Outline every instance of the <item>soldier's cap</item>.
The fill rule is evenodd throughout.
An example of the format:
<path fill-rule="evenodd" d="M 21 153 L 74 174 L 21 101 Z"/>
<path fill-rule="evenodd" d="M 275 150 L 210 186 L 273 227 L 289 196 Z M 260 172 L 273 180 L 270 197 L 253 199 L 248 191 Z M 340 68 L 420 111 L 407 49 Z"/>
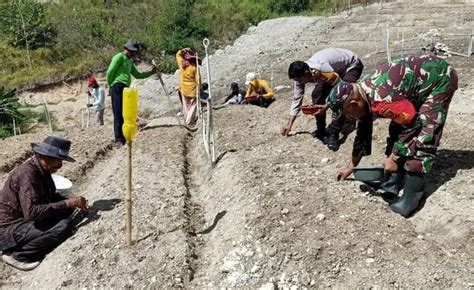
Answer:
<path fill-rule="evenodd" d="M 330 92 L 327 98 L 327 104 L 330 109 L 337 115 L 341 115 L 342 113 L 342 108 L 344 103 L 353 91 L 353 87 L 351 83 L 341 80 L 336 84 Z"/>

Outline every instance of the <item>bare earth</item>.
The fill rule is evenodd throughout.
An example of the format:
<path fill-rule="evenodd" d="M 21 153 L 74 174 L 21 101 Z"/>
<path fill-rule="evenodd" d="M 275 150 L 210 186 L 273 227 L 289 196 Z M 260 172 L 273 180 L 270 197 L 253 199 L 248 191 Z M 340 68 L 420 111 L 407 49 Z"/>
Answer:
<path fill-rule="evenodd" d="M 268 289 L 292 287 L 377 287 L 474 288 L 474 241 L 473 232 L 474 152 L 472 123 L 474 94 L 473 59 L 453 55 L 447 59 L 460 73 L 460 87 L 452 101 L 437 162 L 428 182 L 427 192 L 431 194 L 421 210 L 413 218 L 405 219 L 389 211 L 384 201 L 361 191 L 357 181 L 335 182 L 335 171 L 347 163 L 351 150 L 351 139 L 335 154 L 308 134 L 314 129 L 314 120 L 306 115 L 298 118 L 293 136 L 284 139 L 277 132 L 288 116 L 293 86 L 286 76 L 287 65 L 295 60 L 308 58 L 316 51 L 325 47 L 343 47 L 351 49 L 362 56 L 368 72 L 377 63 L 384 61 L 385 54 L 376 52 L 385 49 L 385 22 L 389 23 L 394 40 L 403 35 L 406 39 L 436 28 L 440 34 L 469 33 L 474 23 L 474 4 L 416 4 L 395 2 L 356 8 L 332 17 L 297 17 L 269 20 L 251 28 L 232 45 L 211 55 L 213 96 L 221 101 L 231 80 L 243 81 L 245 74 L 253 69 L 279 89 L 276 102 L 267 109 L 250 106 L 226 107 L 215 111 L 217 149 L 222 157 L 215 167 L 211 167 L 203 149 L 201 131 L 189 132 L 175 124 L 169 103 L 156 79 L 136 81 L 142 95 L 141 104 L 142 116 L 150 121 L 153 116 L 169 115 L 154 122 L 164 125 L 141 132 L 133 144 L 134 234 L 135 245 L 129 248 L 124 245 L 124 211 L 126 148 L 113 149 L 110 102 L 108 101 L 106 127 L 80 130 L 80 110 L 85 103 L 82 85 L 74 84 L 49 92 L 23 94 L 22 100 L 37 104 L 45 99 L 49 103 L 60 133 L 74 140 L 72 154 L 79 162 L 65 165 L 60 173 L 74 181 L 74 193 L 86 197 L 92 207 L 88 220 L 73 236 L 48 256 L 38 268 L 30 272 L 19 272 L 0 263 L 0 287 L 7 288 L 160 287 L 264 287 Z M 30 143 L 42 141 L 46 131 L 1 140 L 0 173 L 2 184 L 11 168 L 29 156 Z M 378 119 L 375 130 L 374 155 L 363 160 L 365 164 L 382 162 L 388 123 Z M 467 51 L 467 40 L 459 38 L 445 39 L 445 43 L 456 51 Z M 163 77 L 169 90 L 177 86 L 177 74 Z M 173 94 L 173 111 L 179 106 Z M 421 47 L 421 42 L 409 45 Z"/>

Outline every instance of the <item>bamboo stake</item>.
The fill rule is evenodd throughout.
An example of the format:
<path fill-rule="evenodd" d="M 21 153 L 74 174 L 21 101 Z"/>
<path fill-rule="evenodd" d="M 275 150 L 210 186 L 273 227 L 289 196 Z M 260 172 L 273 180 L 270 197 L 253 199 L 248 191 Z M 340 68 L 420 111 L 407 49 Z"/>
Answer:
<path fill-rule="evenodd" d="M 468 57 L 470 57 L 472 53 L 473 39 L 474 39 L 473 36 L 474 28 L 473 30 L 472 28 L 471 33 L 469 36 L 469 40 L 468 53 Z"/>
<path fill-rule="evenodd" d="M 14 136 L 18 135 L 16 133 L 16 124 L 15 119 L 16 118 L 12 117 L 13 123 L 13 128 Z"/>
<path fill-rule="evenodd" d="M 387 56 L 387 60 L 389 64 L 391 61 L 390 44 L 390 32 L 389 27 L 387 22 L 386 27 L 387 25 L 386 32 L 386 44 Z"/>
<path fill-rule="evenodd" d="M 89 128 L 90 116 L 90 106 L 89 108 L 90 101 L 90 97 L 91 96 L 87 95 L 87 99 L 86 110 L 87 108 L 86 115 L 87 118 L 86 123 L 86 128 Z"/>
<path fill-rule="evenodd" d="M 200 96 L 200 89 L 201 81 L 200 76 L 199 61 L 199 56 L 197 50 L 196 53 L 196 72 L 195 76 L 196 90 L 196 96 L 198 112 L 198 118 L 200 118 L 202 123 L 203 124 L 204 124 L 203 119 L 203 113 L 201 101 Z"/>
<path fill-rule="evenodd" d="M 127 172 L 126 195 L 125 200 L 126 216 L 126 242 L 127 246 L 132 246 L 132 141 L 128 141 L 127 144 Z"/>
<path fill-rule="evenodd" d="M 44 100 L 44 105 L 43 103 L 46 118 L 48 123 L 49 131 L 51 133 L 53 132 L 51 118 L 49 111 L 47 108 L 47 105 L 45 101 Z"/>
<path fill-rule="evenodd" d="M 274 77 L 273 68 L 272 66 L 271 73 L 270 84 L 270 88 L 273 89 L 273 83 Z"/>

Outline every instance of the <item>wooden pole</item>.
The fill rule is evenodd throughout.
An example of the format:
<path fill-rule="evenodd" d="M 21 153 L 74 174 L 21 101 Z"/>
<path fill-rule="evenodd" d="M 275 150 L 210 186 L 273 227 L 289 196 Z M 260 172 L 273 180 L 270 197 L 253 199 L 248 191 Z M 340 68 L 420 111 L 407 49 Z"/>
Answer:
<path fill-rule="evenodd" d="M 390 63 L 391 61 L 390 44 L 390 32 L 388 22 L 386 25 L 386 42 L 387 58 L 387 62 Z"/>
<path fill-rule="evenodd" d="M 52 125 L 51 117 L 48 108 L 47 110 L 47 105 L 45 101 L 44 102 L 44 109 L 46 117 L 48 124 L 49 132 L 51 133 L 53 132 Z"/>
<path fill-rule="evenodd" d="M 474 28 L 473 30 L 472 28 L 471 33 L 469 36 L 468 52 L 468 57 L 470 57 L 472 53 L 473 41 L 474 38 L 473 37 Z"/>
<path fill-rule="evenodd" d="M 125 199 L 126 217 L 126 242 L 127 246 L 132 246 L 132 141 L 128 141 L 127 144 L 127 158 L 127 174 L 126 195 Z"/>
<path fill-rule="evenodd" d="M 16 124 L 15 119 L 16 118 L 12 117 L 13 123 L 13 128 L 14 136 L 18 135 L 16 133 Z"/>

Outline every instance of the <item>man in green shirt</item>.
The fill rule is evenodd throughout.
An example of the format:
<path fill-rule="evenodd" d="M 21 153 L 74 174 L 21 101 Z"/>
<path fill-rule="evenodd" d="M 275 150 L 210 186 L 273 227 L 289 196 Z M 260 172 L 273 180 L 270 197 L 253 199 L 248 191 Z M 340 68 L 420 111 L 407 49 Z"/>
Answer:
<path fill-rule="evenodd" d="M 114 126 L 115 142 L 118 147 L 125 144 L 126 141 L 122 131 L 122 126 L 124 122 L 122 111 L 123 104 L 122 99 L 123 98 L 122 94 L 125 87 L 129 87 L 131 83 L 131 75 L 137 79 L 143 79 L 148 77 L 157 72 L 155 67 L 153 70 L 146 72 L 139 72 L 134 64 L 132 59 L 140 53 L 141 44 L 140 43 L 130 38 L 124 46 L 124 51 L 117 54 L 113 57 L 107 71 L 107 82 L 109 86 L 112 100 L 112 106 L 114 118 Z"/>

